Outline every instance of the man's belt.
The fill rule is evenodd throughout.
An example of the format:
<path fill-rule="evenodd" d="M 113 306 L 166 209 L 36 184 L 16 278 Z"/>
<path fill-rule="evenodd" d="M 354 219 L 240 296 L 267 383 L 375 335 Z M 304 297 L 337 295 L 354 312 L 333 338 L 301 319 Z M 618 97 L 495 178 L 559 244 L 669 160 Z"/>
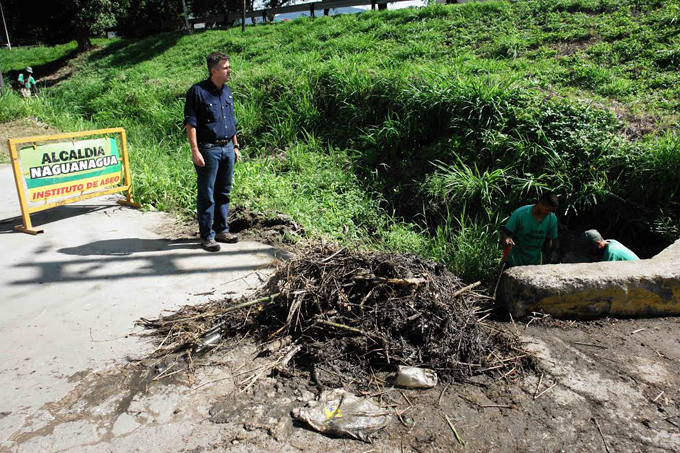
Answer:
<path fill-rule="evenodd" d="M 201 143 L 201 146 L 205 145 L 218 146 L 224 146 L 230 143 L 231 141 L 231 139 L 227 139 L 223 140 L 216 140 L 212 142 L 207 142 Z"/>

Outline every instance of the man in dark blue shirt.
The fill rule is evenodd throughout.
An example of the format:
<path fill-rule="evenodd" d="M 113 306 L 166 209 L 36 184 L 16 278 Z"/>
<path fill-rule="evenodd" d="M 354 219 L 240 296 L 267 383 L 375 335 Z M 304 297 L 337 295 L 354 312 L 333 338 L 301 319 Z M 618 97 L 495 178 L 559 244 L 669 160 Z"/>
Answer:
<path fill-rule="evenodd" d="M 231 88 L 224 84 L 230 80 L 230 65 L 229 56 L 215 52 L 207 56 L 207 63 L 210 74 L 209 78 L 192 86 L 187 93 L 184 111 L 184 120 L 192 153 L 192 158 L 197 174 L 197 213 L 202 247 L 208 251 L 215 252 L 220 250 L 220 245 L 216 242 L 234 243 L 239 240 L 235 234 L 230 233 L 227 220 L 232 186 L 234 163 L 240 158 Z"/>

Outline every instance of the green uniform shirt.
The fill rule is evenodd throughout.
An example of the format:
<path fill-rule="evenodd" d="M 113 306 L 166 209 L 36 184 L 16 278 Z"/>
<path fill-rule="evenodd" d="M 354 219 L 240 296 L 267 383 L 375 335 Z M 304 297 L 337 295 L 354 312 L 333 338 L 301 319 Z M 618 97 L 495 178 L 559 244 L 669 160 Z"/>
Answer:
<path fill-rule="evenodd" d="M 610 243 L 604 249 L 603 261 L 616 261 L 635 260 L 639 260 L 639 257 L 632 251 L 619 242 L 611 239 L 607 239 L 606 242 Z"/>
<path fill-rule="evenodd" d="M 544 217 L 542 221 L 538 222 L 532 214 L 532 205 L 526 205 L 514 211 L 507 223 L 504 227 L 512 234 L 512 238 L 515 243 L 508 257 L 508 263 L 514 266 L 542 264 L 542 246 L 546 239 L 553 239 L 557 238 L 557 217 L 552 213 Z"/>
<path fill-rule="evenodd" d="M 36 82 L 35 79 L 31 76 L 29 76 L 27 86 L 25 87 L 30 88 L 36 86 Z M 21 83 L 24 83 L 24 77 L 23 73 L 19 75 L 17 80 Z"/>

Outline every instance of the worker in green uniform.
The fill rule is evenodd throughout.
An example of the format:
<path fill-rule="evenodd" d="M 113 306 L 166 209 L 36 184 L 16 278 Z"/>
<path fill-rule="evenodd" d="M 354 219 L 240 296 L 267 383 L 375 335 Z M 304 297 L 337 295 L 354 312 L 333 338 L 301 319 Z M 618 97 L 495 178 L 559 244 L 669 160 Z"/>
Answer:
<path fill-rule="evenodd" d="M 557 219 L 554 213 L 560 204 L 556 195 L 551 192 L 545 192 L 536 204 L 523 206 L 515 210 L 506 224 L 501 230 L 501 243 L 503 247 L 512 246 L 506 262 L 508 266 L 536 265 L 549 263 L 555 240 L 558 232 Z"/>
<path fill-rule="evenodd" d="M 22 73 L 20 73 L 17 79 L 20 91 L 24 90 L 28 90 L 28 95 L 32 94 L 37 96 L 37 85 L 35 80 L 32 75 L 33 73 L 32 67 L 28 66 Z"/>
<path fill-rule="evenodd" d="M 620 261 L 639 260 L 639 257 L 632 251 L 616 240 L 610 239 L 604 240 L 600 233 L 595 228 L 584 232 L 581 238 L 589 249 L 599 255 L 601 255 L 601 261 Z"/>

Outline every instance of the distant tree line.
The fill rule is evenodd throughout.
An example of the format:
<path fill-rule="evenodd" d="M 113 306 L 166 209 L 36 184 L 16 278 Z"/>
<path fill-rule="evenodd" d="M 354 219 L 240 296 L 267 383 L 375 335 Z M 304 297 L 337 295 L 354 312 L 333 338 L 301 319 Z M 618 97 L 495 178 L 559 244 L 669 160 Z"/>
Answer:
<path fill-rule="evenodd" d="M 21 43 L 41 43 L 51 45 L 63 43 L 76 39 L 79 50 L 85 50 L 91 47 L 91 38 L 104 35 L 105 31 L 116 31 L 120 36 L 139 37 L 149 35 L 159 32 L 163 21 L 176 22 L 179 29 L 184 22 L 184 7 L 188 16 L 198 17 L 240 11 L 244 0 L 62 0 L 49 7 L 39 7 L 35 3 L 22 0 L 0 0 L 6 19 L 11 41 Z M 278 7 L 292 2 L 292 0 L 265 0 L 263 7 Z M 254 0 L 246 0 L 246 9 L 252 9 Z"/>

